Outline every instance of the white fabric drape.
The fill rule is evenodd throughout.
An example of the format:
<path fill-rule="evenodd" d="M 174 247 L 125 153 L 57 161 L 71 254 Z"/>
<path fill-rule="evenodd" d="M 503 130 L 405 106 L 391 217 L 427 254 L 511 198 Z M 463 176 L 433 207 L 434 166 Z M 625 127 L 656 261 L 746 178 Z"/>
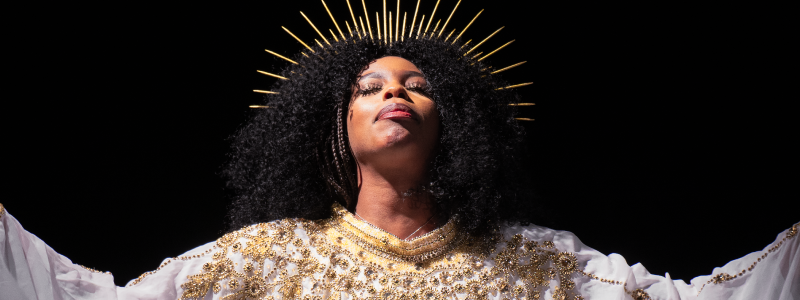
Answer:
<path fill-rule="evenodd" d="M 531 240 L 552 241 L 559 250 L 574 253 L 583 271 L 611 281 L 625 282 L 627 290 L 643 289 L 653 299 L 757 299 L 800 300 L 800 238 L 796 237 L 797 226 L 780 233 L 775 241 L 760 251 L 751 253 L 712 271 L 710 275 L 696 277 L 688 284 L 681 280 L 672 280 L 669 275 L 661 276 L 650 274 L 640 263 L 630 266 L 620 254 L 605 255 L 586 246 L 573 233 L 534 226 L 509 226 L 504 229 L 506 235 L 520 234 Z M 94 271 L 72 263 L 69 259 L 59 254 L 34 235 L 24 230 L 18 221 L 0 206 L 0 300 L 45 299 L 67 300 L 72 299 L 179 299 L 182 293 L 181 284 L 187 281 L 189 275 L 201 273 L 204 264 L 212 260 L 213 242 L 198 247 L 176 258 L 166 259 L 157 272 L 147 275 L 137 282 L 132 281 L 125 287 L 115 287 L 111 274 Z M 575 279 L 576 288 L 585 299 L 632 299 L 621 284 L 612 284 L 583 276 Z M 736 278 L 716 283 L 706 284 L 714 276 L 722 273 L 736 275 L 750 267 L 754 262 L 758 263 L 753 269 Z M 220 299 L 224 293 L 209 293 L 205 299 Z M 545 299 L 551 299 L 553 291 L 543 294 Z M 306 233 L 298 232 L 297 236 L 307 239 Z M 503 298 L 498 295 L 489 295 L 489 298 Z"/>

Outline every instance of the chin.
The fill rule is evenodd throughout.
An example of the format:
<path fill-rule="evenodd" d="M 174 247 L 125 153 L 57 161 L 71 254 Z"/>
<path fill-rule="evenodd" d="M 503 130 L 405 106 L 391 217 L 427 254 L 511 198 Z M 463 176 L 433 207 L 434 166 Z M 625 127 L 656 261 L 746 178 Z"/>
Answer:
<path fill-rule="evenodd" d="M 405 128 L 401 126 L 393 126 L 382 133 L 382 141 L 385 147 L 394 147 L 406 145 L 410 143 L 412 139 L 411 133 Z"/>

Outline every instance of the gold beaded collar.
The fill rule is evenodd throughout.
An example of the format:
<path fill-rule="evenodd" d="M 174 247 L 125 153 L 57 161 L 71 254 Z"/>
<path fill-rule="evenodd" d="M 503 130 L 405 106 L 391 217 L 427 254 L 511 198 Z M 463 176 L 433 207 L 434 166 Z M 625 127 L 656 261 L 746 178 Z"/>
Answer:
<path fill-rule="evenodd" d="M 392 234 L 358 219 L 338 203 L 333 203 L 333 217 L 329 220 L 329 224 L 335 231 L 348 240 L 373 254 L 390 260 L 412 262 L 421 262 L 442 255 L 461 243 L 464 239 L 464 235 L 460 233 L 456 216 L 452 217 L 445 225 L 423 235 L 408 241 L 403 240 Z"/>

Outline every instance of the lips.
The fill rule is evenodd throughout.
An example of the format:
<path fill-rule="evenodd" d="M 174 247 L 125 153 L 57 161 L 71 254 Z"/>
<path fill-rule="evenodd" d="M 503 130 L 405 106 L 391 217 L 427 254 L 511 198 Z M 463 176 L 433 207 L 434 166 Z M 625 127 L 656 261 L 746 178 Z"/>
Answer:
<path fill-rule="evenodd" d="M 392 103 L 387 105 L 380 110 L 376 119 L 376 121 L 386 119 L 414 119 L 414 111 L 409 107 L 403 104 L 399 103 Z"/>

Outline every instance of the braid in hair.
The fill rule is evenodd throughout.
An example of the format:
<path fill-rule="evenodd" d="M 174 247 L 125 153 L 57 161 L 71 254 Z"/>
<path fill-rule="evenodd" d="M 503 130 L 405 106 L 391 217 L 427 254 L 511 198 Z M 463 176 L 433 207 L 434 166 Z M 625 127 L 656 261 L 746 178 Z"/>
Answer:
<path fill-rule="evenodd" d="M 326 159 L 325 163 L 327 169 L 326 180 L 339 196 L 341 196 L 344 201 L 344 205 L 349 207 L 352 201 L 351 200 L 350 195 L 341 183 L 342 174 L 339 160 L 336 154 L 336 144 L 334 138 L 334 131 L 332 130 L 330 135 L 327 137 L 323 147 L 324 156 Z M 329 142 L 331 146 L 329 151 L 327 145 Z M 338 178 L 334 173 L 338 173 Z"/>
<path fill-rule="evenodd" d="M 343 120 L 346 109 L 343 108 L 344 104 L 340 102 L 338 106 L 337 117 L 338 141 L 339 155 L 342 157 L 345 180 L 342 184 L 349 184 L 349 189 L 347 190 L 351 193 L 350 197 L 357 200 L 357 175 L 354 171 L 355 168 L 349 147 L 349 143 L 345 143 L 345 133 L 346 131 Z"/>

